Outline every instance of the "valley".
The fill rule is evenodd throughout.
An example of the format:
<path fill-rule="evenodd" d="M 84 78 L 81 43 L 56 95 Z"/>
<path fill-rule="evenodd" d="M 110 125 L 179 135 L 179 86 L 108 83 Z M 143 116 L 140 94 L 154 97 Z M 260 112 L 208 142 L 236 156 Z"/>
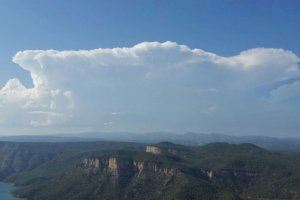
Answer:
<path fill-rule="evenodd" d="M 300 178 L 299 170 L 300 166 L 300 156 L 296 154 L 285 154 L 269 151 L 249 143 L 233 144 L 219 142 L 207 144 L 202 146 L 188 146 L 165 142 L 149 144 L 126 142 L 111 142 L 100 141 L 96 142 L 62 142 L 58 143 L 44 142 L 0 142 L 0 180 L 6 182 L 15 184 L 18 188 L 13 190 L 13 194 L 17 197 L 28 199 L 65 199 L 162 199 L 220 199 L 300 199 L 300 194 L 299 188 Z"/>

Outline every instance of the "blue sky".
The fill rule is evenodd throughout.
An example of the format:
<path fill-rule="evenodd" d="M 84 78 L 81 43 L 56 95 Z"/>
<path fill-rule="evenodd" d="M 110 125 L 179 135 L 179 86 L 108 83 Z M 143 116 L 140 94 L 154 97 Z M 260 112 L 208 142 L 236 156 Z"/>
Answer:
<path fill-rule="evenodd" d="M 243 50 L 258 47 L 267 47 L 287 49 L 300 54 L 300 12 L 300 1 L 278 1 L 274 0 L 260 1 L 236 1 L 232 0 L 218 1 L 141 1 L 99 1 L 95 0 L 85 1 L 78 0 L 68 1 L 61 1 L 57 0 L 47 1 L 30 0 L 26 1 L 12 0 L 3 0 L 0 8 L 1 17 L 0 22 L 1 26 L 0 33 L 1 52 L 0 57 L 1 72 L 0 83 L 4 83 L 8 77 L 18 76 L 29 84 L 30 82 L 17 67 L 13 68 L 11 58 L 17 51 L 27 49 L 56 49 L 60 50 L 71 49 L 88 49 L 124 46 L 128 46 L 145 41 L 175 41 L 181 44 L 185 44 L 193 48 L 198 48 L 224 55 L 234 55 Z"/>
<path fill-rule="evenodd" d="M 25 1 L 9 0 L 3 0 L 0 9 L 0 83 L 2 87 L 10 78 L 17 78 L 27 89 L 34 86 L 27 65 L 20 61 L 12 62 L 12 58 L 18 51 L 39 49 L 72 50 L 123 47 L 131 47 L 145 41 L 156 41 L 160 42 L 171 41 L 188 46 L 191 49 L 197 48 L 221 56 L 227 57 L 237 55 L 246 50 L 259 47 L 289 50 L 299 57 L 300 51 L 300 1 L 236 1 L 232 0 L 216 1 L 107 1 L 76 1 L 60 1 L 56 0 L 48 1 L 29 0 Z M 230 126 L 224 125 L 225 111 L 211 119 L 187 111 L 186 118 L 195 118 L 200 120 L 190 124 L 180 118 L 172 120 L 167 127 L 161 126 L 159 121 L 152 120 L 163 105 L 152 105 L 155 112 L 135 118 L 131 116 L 119 124 L 126 124 L 110 131 L 125 129 L 131 131 L 147 131 L 153 131 L 148 127 L 156 127 L 152 130 L 214 132 L 214 131 L 237 134 L 251 126 L 259 127 L 240 134 L 291 135 L 296 137 L 299 129 L 297 118 L 300 113 L 293 111 L 299 109 L 298 98 L 289 98 L 279 105 L 265 105 L 260 107 L 256 104 L 248 107 L 261 109 L 268 107 L 262 122 L 255 120 L 248 116 L 246 121 L 237 121 L 238 128 L 231 128 L 240 115 L 242 108 L 230 119 Z M 260 85 L 255 88 L 255 96 L 270 96 L 269 88 L 282 83 L 276 79 L 276 85 L 273 81 L 268 87 Z M 198 100 L 191 97 L 188 102 L 196 107 L 207 106 L 213 97 L 209 98 L 200 105 L 196 105 Z M 139 123 L 137 119 L 150 122 L 138 129 L 131 128 L 135 123 Z M 60 123 L 59 127 L 67 131 L 75 122 L 66 122 L 67 126 Z M 93 130 L 102 130 L 102 127 L 95 127 L 88 123 L 84 127 Z M 297 76 L 289 76 L 287 81 L 296 84 Z M 98 117 L 107 125 L 115 123 L 109 119 L 105 121 L 104 116 Z M 18 127 L 30 132 L 33 128 L 25 126 L 23 122 Z M 151 111 L 135 108 L 134 113 L 148 113 Z M 223 106 L 224 102 L 219 102 L 220 105 L 208 105 L 213 110 Z M 15 124 L 11 124 L 4 129 L 13 132 Z M 49 128 L 34 128 L 34 130 L 50 131 L 53 126 Z M 123 111 L 106 111 L 117 114 L 126 113 Z M 183 111 L 174 109 L 174 114 L 177 115 Z M 201 119 L 208 126 L 201 128 Z M 224 77 L 218 75 L 218 78 L 225 79 L 229 76 L 225 73 Z M 145 106 L 147 101 L 142 99 L 141 107 Z M 270 119 L 273 112 L 281 113 Z M 295 93 L 299 90 L 288 89 L 290 93 Z M 176 128 L 172 129 L 173 124 L 181 124 Z M 77 111 L 69 115 L 75 116 Z M 219 125 L 219 129 L 211 128 Z M 166 97 L 166 102 L 172 95 Z M 243 94 L 241 98 L 249 97 Z M 267 127 L 260 124 L 265 122 Z M 280 124 L 274 126 L 273 122 Z M 207 85 L 208 89 L 214 89 Z M 166 119 L 172 116 L 166 115 Z M 187 110 L 193 109 L 190 106 Z M 173 111 L 170 107 L 168 111 Z M 283 79 L 286 75 L 279 78 Z"/>

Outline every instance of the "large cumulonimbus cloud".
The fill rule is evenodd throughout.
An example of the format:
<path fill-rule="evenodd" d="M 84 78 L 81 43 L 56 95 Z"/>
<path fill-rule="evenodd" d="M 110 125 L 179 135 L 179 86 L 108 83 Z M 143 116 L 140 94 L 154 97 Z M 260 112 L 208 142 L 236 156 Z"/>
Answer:
<path fill-rule="evenodd" d="M 131 47 L 121 48 L 69 51 L 41 50 L 28 50 L 19 52 L 13 57 L 13 61 L 24 69 L 30 72 L 34 87 L 27 88 L 17 79 L 11 79 L 0 89 L 0 122 L 2 127 L 51 127 L 49 130 L 59 127 L 73 127 L 84 128 L 88 127 L 94 130 L 117 131 L 121 130 L 132 131 L 153 131 L 157 130 L 180 131 L 221 131 L 228 132 L 245 130 L 245 133 L 268 131 L 278 133 L 284 129 L 295 135 L 294 130 L 299 130 L 300 126 L 295 118 L 300 117 L 300 97 L 300 75 L 299 64 L 300 58 L 292 52 L 280 49 L 274 49 L 260 48 L 243 51 L 238 55 L 230 57 L 224 57 L 198 49 L 194 49 L 172 42 L 144 42 Z"/>

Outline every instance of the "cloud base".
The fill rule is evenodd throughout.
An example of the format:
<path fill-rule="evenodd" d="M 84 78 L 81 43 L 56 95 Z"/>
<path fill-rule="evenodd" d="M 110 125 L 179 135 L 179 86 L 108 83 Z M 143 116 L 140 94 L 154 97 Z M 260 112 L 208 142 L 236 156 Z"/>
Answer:
<path fill-rule="evenodd" d="M 199 49 L 191 49 L 187 46 L 168 41 L 163 43 L 157 42 L 143 42 L 132 47 L 71 51 L 41 50 L 28 50 L 17 52 L 12 61 L 29 72 L 33 83 L 33 87 L 27 88 L 16 78 L 8 80 L 6 84 L 0 89 L 0 123 L 4 130 L 11 129 L 42 130 L 47 133 L 56 130 L 75 130 L 114 131 L 133 131 L 137 132 L 158 131 L 173 131 L 177 132 L 190 131 L 275 135 L 286 134 L 295 136 L 300 128 L 299 118 L 300 114 L 300 75 L 299 64 L 300 58 L 293 52 L 281 49 L 257 48 L 244 51 L 235 56 L 225 57 Z"/>

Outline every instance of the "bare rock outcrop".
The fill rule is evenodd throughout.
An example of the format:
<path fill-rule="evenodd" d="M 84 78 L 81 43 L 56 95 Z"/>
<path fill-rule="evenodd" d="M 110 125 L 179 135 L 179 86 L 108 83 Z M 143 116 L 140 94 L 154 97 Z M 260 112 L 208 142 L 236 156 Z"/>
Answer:
<path fill-rule="evenodd" d="M 90 158 L 85 158 L 83 161 L 83 167 L 85 171 L 89 174 L 91 174 L 96 173 L 101 171 L 102 172 L 110 174 L 114 179 L 117 179 L 125 174 L 134 176 L 135 175 L 139 177 L 140 176 L 145 172 L 150 172 L 155 173 L 158 175 L 171 176 L 175 175 L 180 172 L 180 170 L 176 168 L 161 166 L 161 164 L 159 163 L 154 162 L 134 161 L 115 157 L 103 158 L 98 158 L 88 157 Z"/>
<path fill-rule="evenodd" d="M 151 146 L 147 146 L 146 148 L 146 152 L 154 154 L 161 154 L 161 149 L 157 148 L 159 147 Z"/>

